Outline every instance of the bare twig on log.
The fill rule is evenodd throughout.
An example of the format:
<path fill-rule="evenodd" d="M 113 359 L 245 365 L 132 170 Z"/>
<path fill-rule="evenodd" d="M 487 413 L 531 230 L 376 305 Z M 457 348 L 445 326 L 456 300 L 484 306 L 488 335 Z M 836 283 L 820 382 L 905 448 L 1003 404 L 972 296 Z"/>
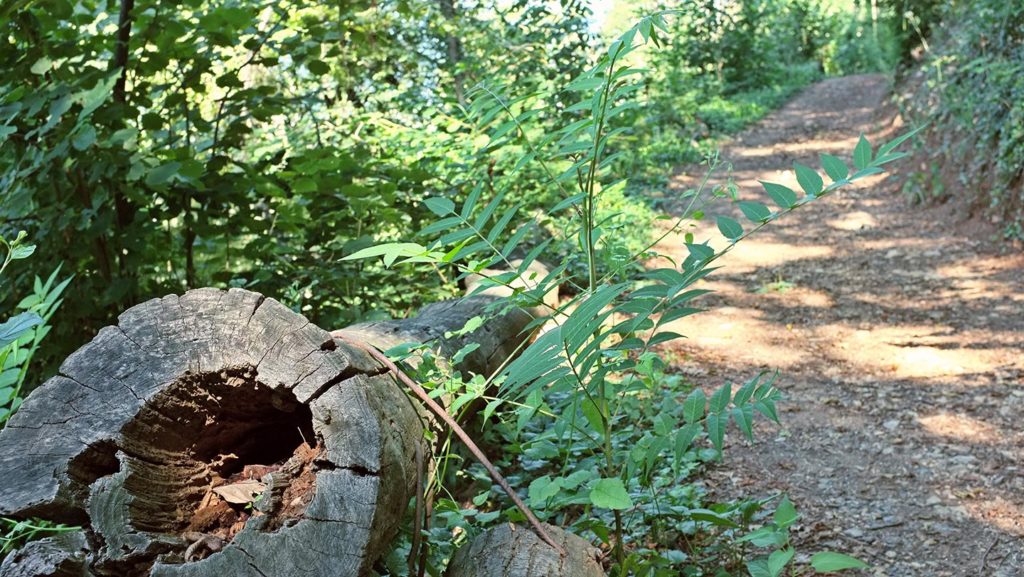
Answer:
<path fill-rule="evenodd" d="M 359 342 L 349 340 L 335 332 L 333 336 L 348 345 L 362 349 L 384 365 L 404 384 L 439 418 L 455 433 L 466 446 L 477 460 L 484 466 L 494 481 L 498 483 L 513 502 L 524 514 L 539 537 L 562 554 L 566 554 L 565 549 L 554 540 L 543 527 L 539 520 L 529 508 L 518 496 L 508 483 L 470 437 L 446 410 L 433 400 L 425 390 L 402 371 L 386 356 L 376 349 Z"/>

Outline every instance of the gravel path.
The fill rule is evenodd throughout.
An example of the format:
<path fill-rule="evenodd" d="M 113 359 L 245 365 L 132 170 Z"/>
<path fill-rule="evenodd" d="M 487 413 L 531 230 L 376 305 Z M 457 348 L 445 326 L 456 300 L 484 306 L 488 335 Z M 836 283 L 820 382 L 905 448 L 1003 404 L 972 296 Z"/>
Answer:
<path fill-rule="evenodd" d="M 899 178 L 880 176 L 794 213 L 731 252 L 708 284 L 717 291 L 704 302 L 713 310 L 680 321 L 670 329 L 690 336 L 670 350 L 679 370 L 711 388 L 725 380 L 742 381 L 763 368 L 780 369 L 783 394 L 782 427 L 761 423 L 753 446 L 734 433 L 723 465 L 711 471 L 708 483 L 721 498 L 789 493 L 801 511 L 803 524 L 797 535 L 798 551 L 809 552 L 827 548 L 856 555 L 874 566 L 862 575 L 930 577 L 955 576 L 1024 577 L 1024 257 L 1019 248 L 993 241 L 983 227 L 950 224 L 962 219 L 952 207 L 910 207 L 899 193 Z M 783 108 L 725 145 L 722 153 L 743 196 L 761 195 L 758 178 L 798 186 L 790 169 L 794 160 L 818 167 L 817 154 L 825 151 L 849 160 L 860 131 L 879 143 L 907 129 L 884 110 L 890 82 L 883 76 L 855 76 L 827 80 L 810 87 Z M 677 191 L 694 186 L 700 177 L 697 168 L 674 179 Z M 670 238 L 661 251 L 682 257 L 682 239 Z M 721 237 L 704 225 L 694 230 L 697 239 Z M 894 173 L 910 171 L 910 159 L 891 164 Z"/>

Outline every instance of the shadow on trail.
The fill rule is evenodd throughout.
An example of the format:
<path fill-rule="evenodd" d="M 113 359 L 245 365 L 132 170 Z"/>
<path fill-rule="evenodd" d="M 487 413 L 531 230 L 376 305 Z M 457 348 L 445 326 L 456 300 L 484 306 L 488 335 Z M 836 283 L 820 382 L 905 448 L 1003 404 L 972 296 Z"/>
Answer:
<path fill-rule="evenodd" d="M 798 542 L 806 552 L 830 547 L 871 561 L 871 574 L 898 577 L 982 576 L 1009 577 L 1024 575 L 1024 430 L 1018 420 L 1024 406 L 1024 255 L 1000 256 L 991 244 L 958 236 L 935 210 L 907 207 L 893 178 L 878 177 L 862 186 L 816 202 L 788 216 L 736 247 L 706 284 L 717 292 L 703 298 L 710 311 L 678 321 L 665 328 L 691 337 L 672 347 L 678 370 L 707 386 L 746 378 L 762 368 L 781 368 L 780 387 L 789 400 L 783 405 L 783 427 L 763 426 L 754 448 L 733 447 L 724 466 L 712 472 L 709 484 L 721 497 L 760 496 L 781 490 L 792 494 L 805 517 Z M 758 178 L 796 186 L 790 169 L 794 160 L 818 167 L 817 154 L 824 151 L 848 159 L 859 133 L 893 132 L 892 118 L 879 115 L 889 82 L 879 75 L 824 80 L 727 145 L 722 152 L 744 197 L 763 196 Z M 712 222 L 694 229 L 695 238 L 725 244 Z M 678 236 L 658 247 L 678 260 L 686 250 Z M 680 174 L 674 182 L 681 189 L 693 186 L 700 175 Z M 905 172 L 912 168 L 896 162 L 889 170 Z M 733 445 L 747 444 L 735 435 Z"/>

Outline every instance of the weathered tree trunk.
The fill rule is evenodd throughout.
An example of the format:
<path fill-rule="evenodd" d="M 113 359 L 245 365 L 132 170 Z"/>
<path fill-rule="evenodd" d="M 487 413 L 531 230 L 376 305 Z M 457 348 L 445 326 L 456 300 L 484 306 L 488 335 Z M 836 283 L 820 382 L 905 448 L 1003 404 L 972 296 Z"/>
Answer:
<path fill-rule="evenodd" d="M 0 575 L 63 575 L 76 559 L 84 559 L 82 575 L 284 576 L 299 570 L 308 575 L 364 575 L 393 538 L 415 488 L 415 446 L 421 442 L 424 424 L 419 410 L 381 367 L 362 351 L 337 344 L 329 334 L 277 302 L 243 290 L 201 289 L 136 305 L 65 361 L 58 375 L 34 392 L 0 435 L 0 515 L 20 517 L 36 516 L 84 526 L 88 552 L 71 551 L 50 539 L 7 558 Z M 250 478 L 266 486 L 255 503 L 231 505 L 212 490 L 221 486 L 236 486 Z"/>
<path fill-rule="evenodd" d="M 416 488 L 416 451 L 432 421 L 386 370 L 362 350 L 345 345 L 278 302 L 244 290 L 199 289 L 134 306 L 63 363 L 59 373 L 34 392 L 0 434 L 0 515 L 22 517 L 34 516 L 83 526 L 85 532 L 39 542 L 3 560 L 1 577 L 32 575 L 278 577 L 297 573 L 335 577 L 365 575 L 394 538 Z M 444 338 L 500 299 L 493 294 L 427 305 L 415 319 L 360 324 L 337 332 L 345 337 L 385 349 L 398 344 L 435 342 L 441 355 L 450 355 L 471 341 L 479 346 L 459 367 L 479 374 L 494 371 L 530 336 L 524 330 L 533 317 L 521 309 L 510 309 L 465 336 Z M 224 491 L 244 494 L 231 503 Z"/>
<path fill-rule="evenodd" d="M 28 543 L 20 549 L 10 554 L 4 561 L 0 571 L 6 577 L 31 577 L 42 575 L 61 577 L 79 577 L 91 575 L 86 568 L 88 546 L 84 532 L 76 531 Z"/>
<path fill-rule="evenodd" d="M 502 305 L 513 292 L 512 288 L 504 286 L 478 287 L 487 276 L 493 276 L 507 272 L 502 270 L 484 270 L 478 275 L 470 275 L 466 282 L 468 297 L 426 305 L 416 316 L 408 319 L 377 321 L 357 324 L 332 332 L 333 335 L 367 343 L 383 351 L 405 343 L 433 343 L 436 351 L 444 359 L 450 358 L 470 342 L 479 346 L 465 357 L 457 368 L 477 374 L 490 375 L 515 353 L 518 348 L 533 335 L 524 332 L 535 317 L 546 315 L 557 303 L 557 295 L 554 288 L 544 295 L 544 304 L 527 309 L 511 308 L 503 311 L 493 311 L 497 315 L 469 334 L 447 338 L 446 333 L 459 331 L 473 318 L 489 312 L 491 308 Z M 509 283 L 511 287 L 534 288 L 548 273 L 548 268 L 535 260 L 527 269 L 526 274 Z M 508 263 L 517 268 L 522 261 L 514 260 Z"/>
<path fill-rule="evenodd" d="M 545 524 L 545 529 L 566 552 L 564 557 L 555 549 L 541 540 L 533 531 L 526 527 L 504 524 L 485 532 L 458 550 L 450 562 L 445 577 L 606 577 L 598 560 L 600 552 L 586 541 L 557 527 Z"/>

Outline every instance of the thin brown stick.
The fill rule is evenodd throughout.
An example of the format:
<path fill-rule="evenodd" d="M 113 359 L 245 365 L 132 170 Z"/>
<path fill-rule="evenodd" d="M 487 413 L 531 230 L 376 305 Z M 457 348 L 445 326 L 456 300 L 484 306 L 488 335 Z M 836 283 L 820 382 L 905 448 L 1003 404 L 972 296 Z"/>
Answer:
<path fill-rule="evenodd" d="M 356 341 L 350 340 L 334 332 L 331 336 L 345 343 L 365 351 L 382 364 L 416 395 L 418 399 L 422 402 L 455 433 L 466 446 L 477 460 L 483 465 L 493 479 L 504 491 L 517 507 L 526 517 L 538 536 L 562 555 L 566 556 L 566 551 L 547 533 L 535 515 L 519 497 L 504 478 L 463 429 L 446 410 L 442 407 L 418 384 L 402 371 L 386 356 L 375 348 Z"/>
<path fill-rule="evenodd" d="M 416 565 L 419 558 L 422 536 L 422 527 L 424 510 L 425 488 L 424 452 L 422 443 L 416 442 L 416 476 L 417 486 L 415 499 L 415 514 L 411 547 L 407 560 L 408 568 L 408 574 L 411 576 L 416 574 Z"/>
<path fill-rule="evenodd" d="M 1000 538 L 997 536 L 988 547 L 985 552 L 981 559 L 981 565 L 979 569 L 979 573 L 983 573 L 987 567 L 987 560 L 990 554 L 993 549 L 999 542 Z"/>

